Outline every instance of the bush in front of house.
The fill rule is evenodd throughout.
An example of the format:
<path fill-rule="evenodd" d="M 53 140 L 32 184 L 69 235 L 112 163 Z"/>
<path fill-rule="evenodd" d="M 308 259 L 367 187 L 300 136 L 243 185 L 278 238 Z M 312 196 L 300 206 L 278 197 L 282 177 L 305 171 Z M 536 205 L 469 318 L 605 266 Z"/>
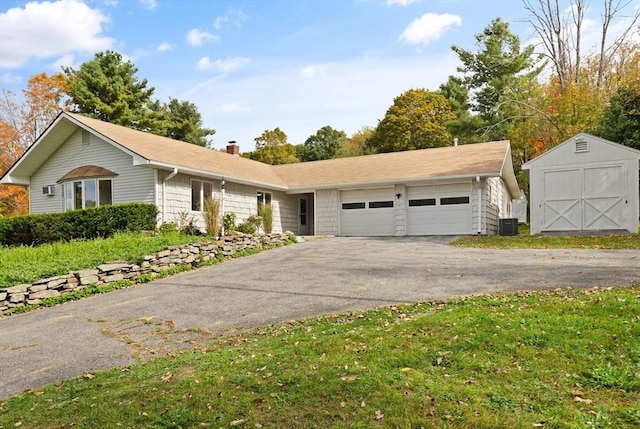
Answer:
<path fill-rule="evenodd" d="M 247 218 L 246 221 L 238 225 L 236 229 L 239 232 L 250 234 L 255 234 L 258 230 L 262 224 L 262 219 L 258 216 L 252 215 Z"/>
<path fill-rule="evenodd" d="M 271 204 L 264 204 L 260 203 L 258 207 L 258 215 L 261 219 L 262 227 L 265 234 L 271 234 L 273 225 L 273 209 Z"/>
<path fill-rule="evenodd" d="M 152 204 L 132 203 L 118 205 L 109 205 L 81 210 L 77 210 L 61 213 L 50 213 L 19 216 L 0 219 L 0 245 L 36 245 L 60 241 L 68 241 L 74 239 L 92 239 L 111 236 L 116 232 L 153 230 L 156 226 L 156 221 L 158 212 L 156 206 Z"/>
<path fill-rule="evenodd" d="M 222 220 L 225 235 L 234 232 L 236 229 L 236 214 L 233 212 L 226 212 L 228 213 L 224 213 Z"/>

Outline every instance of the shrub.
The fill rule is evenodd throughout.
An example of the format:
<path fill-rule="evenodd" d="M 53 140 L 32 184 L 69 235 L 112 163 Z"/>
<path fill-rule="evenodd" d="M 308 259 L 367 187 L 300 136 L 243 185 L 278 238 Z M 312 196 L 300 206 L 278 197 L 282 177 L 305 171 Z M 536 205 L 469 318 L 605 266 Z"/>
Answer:
<path fill-rule="evenodd" d="M 206 198 L 204 201 L 203 213 L 204 217 L 206 230 L 208 235 L 213 237 L 217 237 L 219 233 L 220 229 L 220 200 L 214 197 L 215 198 Z"/>
<path fill-rule="evenodd" d="M 262 220 L 262 227 L 265 234 L 271 234 L 272 230 L 273 222 L 273 209 L 271 204 L 264 204 L 260 203 L 258 207 L 258 215 Z"/>
<path fill-rule="evenodd" d="M 255 234 L 262 223 L 262 219 L 259 216 L 253 215 L 248 217 L 246 221 L 237 226 L 237 230 L 244 233 L 251 234 Z"/>
<path fill-rule="evenodd" d="M 0 219 L 0 244 L 7 245 L 32 245 L 77 239 L 92 239 L 100 237 L 108 237 L 117 232 L 153 230 L 156 226 L 157 208 L 154 204 L 131 203 L 119 205 L 110 205 L 61 213 L 34 214 Z"/>
<path fill-rule="evenodd" d="M 178 228 L 176 224 L 173 222 L 164 222 L 159 228 L 159 232 L 163 234 L 167 233 L 171 233 L 178 232 Z"/>
<path fill-rule="evenodd" d="M 234 212 L 228 212 L 223 215 L 223 225 L 225 234 L 233 233 L 236 229 L 236 216 Z"/>

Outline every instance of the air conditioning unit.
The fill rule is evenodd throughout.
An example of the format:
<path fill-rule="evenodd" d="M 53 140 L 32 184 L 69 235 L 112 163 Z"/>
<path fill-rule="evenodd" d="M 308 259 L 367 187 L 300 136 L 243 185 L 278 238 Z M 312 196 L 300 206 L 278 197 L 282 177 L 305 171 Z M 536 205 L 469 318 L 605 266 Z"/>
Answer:
<path fill-rule="evenodd" d="M 43 195 L 53 196 L 54 194 L 55 189 L 55 185 L 47 185 L 42 188 L 42 191 Z"/>

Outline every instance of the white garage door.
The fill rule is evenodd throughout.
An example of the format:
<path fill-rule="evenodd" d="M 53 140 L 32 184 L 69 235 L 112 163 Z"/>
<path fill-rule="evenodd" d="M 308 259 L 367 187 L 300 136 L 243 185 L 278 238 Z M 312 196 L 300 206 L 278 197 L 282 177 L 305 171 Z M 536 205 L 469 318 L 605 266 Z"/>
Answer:
<path fill-rule="evenodd" d="M 627 193 L 624 169 L 622 165 L 615 165 L 543 171 L 543 180 L 544 198 L 542 204 L 543 221 L 541 231 L 615 230 L 620 229 L 625 229 L 625 216 Z"/>
<path fill-rule="evenodd" d="M 370 189 L 343 191 L 341 193 L 341 205 L 340 234 L 344 236 L 390 236 L 395 235 L 395 223 L 394 192 L 394 188 L 383 188 L 379 189 Z"/>
<path fill-rule="evenodd" d="M 471 183 L 461 183 L 407 187 L 407 235 L 439 235 L 472 234 Z"/>

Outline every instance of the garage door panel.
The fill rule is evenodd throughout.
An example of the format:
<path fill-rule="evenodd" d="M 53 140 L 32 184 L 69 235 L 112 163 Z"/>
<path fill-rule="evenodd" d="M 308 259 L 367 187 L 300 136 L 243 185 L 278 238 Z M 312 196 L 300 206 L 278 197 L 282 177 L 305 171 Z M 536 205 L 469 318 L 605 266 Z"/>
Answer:
<path fill-rule="evenodd" d="M 411 187 L 407 188 L 407 200 L 416 199 L 431 198 L 437 196 L 437 186 L 434 185 L 430 186 Z"/>
<path fill-rule="evenodd" d="M 387 188 L 385 189 L 371 189 L 366 191 L 366 196 L 369 201 L 383 201 L 388 200 L 393 198 L 393 188 Z"/>
<path fill-rule="evenodd" d="M 353 191 L 342 191 L 341 194 L 341 200 L 343 203 L 348 202 L 365 202 L 366 200 L 366 192 L 363 190 L 357 190 Z"/>
<path fill-rule="evenodd" d="M 395 235 L 395 227 L 394 188 L 378 188 L 376 189 L 352 190 L 341 192 L 340 233 L 345 236 L 384 236 Z"/>
<path fill-rule="evenodd" d="M 471 183 L 457 183 L 451 184 L 407 187 L 407 235 L 435 235 L 468 234 L 472 233 L 472 216 L 470 200 L 471 190 Z"/>

